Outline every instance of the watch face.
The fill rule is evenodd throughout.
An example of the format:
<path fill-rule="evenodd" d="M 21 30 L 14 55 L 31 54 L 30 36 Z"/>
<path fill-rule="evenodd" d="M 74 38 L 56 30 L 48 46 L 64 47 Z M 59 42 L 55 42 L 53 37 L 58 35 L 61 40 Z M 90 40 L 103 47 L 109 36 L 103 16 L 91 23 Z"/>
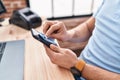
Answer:
<path fill-rule="evenodd" d="M 81 72 L 77 69 L 74 67 L 73 67 L 69 70 L 73 73 L 72 74 L 77 76 L 81 76 Z"/>

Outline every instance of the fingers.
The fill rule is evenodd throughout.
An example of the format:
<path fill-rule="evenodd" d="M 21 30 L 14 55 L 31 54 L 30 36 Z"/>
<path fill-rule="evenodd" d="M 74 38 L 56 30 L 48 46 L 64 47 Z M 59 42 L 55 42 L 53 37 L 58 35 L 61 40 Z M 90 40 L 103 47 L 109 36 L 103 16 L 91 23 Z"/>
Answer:
<path fill-rule="evenodd" d="M 58 33 L 60 28 L 59 24 L 55 24 L 51 26 L 50 26 L 47 32 L 46 31 L 46 36 L 50 36 L 51 34 L 51 37 L 53 33 L 53 35 Z"/>
<path fill-rule="evenodd" d="M 58 52 L 60 52 L 60 48 L 58 46 L 51 44 L 50 47 L 53 51 Z"/>
<path fill-rule="evenodd" d="M 54 51 L 51 50 L 51 49 L 44 45 L 45 47 L 46 52 L 49 57 L 52 58 L 53 56 L 54 53 L 55 55 Z"/>
<path fill-rule="evenodd" d="M 44 45 L 44 46 L 46 50 L 46 52 L 52 62 L 55 63 L 56 59 L 59 59 L 60 55 L 59 52 L 57 52 L 53 50 L 52 49 L 47 47 L 47 46 Z M 56 48 L 55 50 L 57 50 Z M 52 45 L 52 47 L 53 47 L 53 46 Z"/>
<path fill-rule="evenodd" d="M 53 22 L 49 21 L 47 21 L 43 23 L 43 32 L 46 33 L 50 26 L 53 25 Z"/>
<path fill-rule="evenodd" d="M 73 66 L 75 65 L 78 60 L 77 61 L 77 56 L 73 54 L 75 53 L 71 51 L 71 50 L 58 47 L 52 44 L 51 43 L 50 48 L 46 47 L 48 46 L 45 46 L 47 55 L 48 55 L 52 63 L 56 64 L 62 67 L 69 69 Z"/>
<path fill-rule="evenodd" d="M 58 22 L 56 21 L 45 21 L 43 24 L 43 32 L 46 34 L 47 31 L 50 27 L 52 25 Z"/>
<path fill-rule="evenodd" d="M 43 25 L 43 31 L 46 35 L 48 37 L 55 38 L 55 39 L 63 41 L 68 40 L 66 39 L 67 37 L 67 31 L 66 27 L 64 23 L 59 21 L 46 21 Z"/>
<path fill-rule="evenodd" d="M 59 55 L 60 53 L 60 48 L 52 44 L 51 44 L 49 49 L 45 44 L 44 46 L 46 50 L 47 55 L 51 58 L 55 56 L 55 55 Z"/>

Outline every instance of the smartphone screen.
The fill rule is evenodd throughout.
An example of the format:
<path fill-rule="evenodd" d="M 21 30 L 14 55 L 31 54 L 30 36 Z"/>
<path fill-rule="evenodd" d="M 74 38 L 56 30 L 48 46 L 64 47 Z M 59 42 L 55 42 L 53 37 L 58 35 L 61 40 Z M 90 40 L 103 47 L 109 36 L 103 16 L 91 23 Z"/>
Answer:
<path fill-rule="evenodd" d="M 35 30 L 36 29 L 31 29 L 32 36 L 36 39 L 44 44 L 49 47 L 50 47 L 50 44 L 54 44 L 54 45 L 58 46 L 57 40 L 52 38 L 48 38 L 47 36 L 42 33 Z"/>

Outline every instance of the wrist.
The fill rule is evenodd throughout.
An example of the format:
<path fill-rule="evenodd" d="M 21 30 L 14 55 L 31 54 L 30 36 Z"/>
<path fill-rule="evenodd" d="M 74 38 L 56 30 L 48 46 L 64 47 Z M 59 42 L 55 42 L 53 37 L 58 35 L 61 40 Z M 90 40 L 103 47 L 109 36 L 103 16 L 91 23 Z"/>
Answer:
<path fill-rule="evenodd" d="M 73 75 L 80 76 L 81 76 L 81 73 L 85 66 L 86 62 L 85 61 L 81 59 L 80 61 L 79 59 L 73 67 L 70 68 L 72 69 L 70 69 L 73 74 Z"/>

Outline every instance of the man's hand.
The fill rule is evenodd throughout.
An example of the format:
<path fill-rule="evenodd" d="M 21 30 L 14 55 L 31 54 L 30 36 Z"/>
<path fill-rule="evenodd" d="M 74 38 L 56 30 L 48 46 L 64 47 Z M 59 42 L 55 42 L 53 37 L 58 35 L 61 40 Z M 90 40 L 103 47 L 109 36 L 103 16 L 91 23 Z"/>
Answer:
<path fill-rule="evenodd" d="M 61 48 L 52 44 L 51 44 L 49 49 L 47 46 L 45 46 L 46 52 L 50 59 L 53 63 L 65 68 L 69 69 L 75 65 L 78 61 L 77 57 L 75 53 L 68 49 Z"/>
<path fill-rule="evenodd" d="M 55 38 L 59 40 L 64 41 L 67 39 L 67 34 L 68 34 L 65 26 L 63 22 L 57 21 L 46 21 L 45 23 L 44 21 L 43 28 L 43 32 L 47 35 L 45 36 Z"/>

